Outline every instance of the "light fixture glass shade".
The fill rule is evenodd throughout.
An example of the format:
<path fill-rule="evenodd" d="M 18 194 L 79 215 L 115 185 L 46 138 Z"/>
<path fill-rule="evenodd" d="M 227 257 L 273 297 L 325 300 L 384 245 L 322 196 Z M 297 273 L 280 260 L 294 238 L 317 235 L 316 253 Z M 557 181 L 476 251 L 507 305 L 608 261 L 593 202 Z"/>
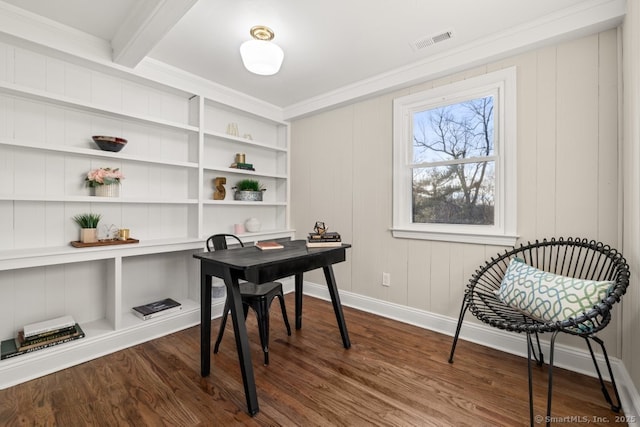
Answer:
<path fill-rule="evenodd" d="M 284 53 L 282 49 L 277 45 L 270 41 L 258 40 L 255 39 L 244 42 L 241 46 L 240 51 L 243 63 L 246 69 L 253 73 L 261 75 L 271 75 L 276 74 L 279 70 L 283 61 Z"/>

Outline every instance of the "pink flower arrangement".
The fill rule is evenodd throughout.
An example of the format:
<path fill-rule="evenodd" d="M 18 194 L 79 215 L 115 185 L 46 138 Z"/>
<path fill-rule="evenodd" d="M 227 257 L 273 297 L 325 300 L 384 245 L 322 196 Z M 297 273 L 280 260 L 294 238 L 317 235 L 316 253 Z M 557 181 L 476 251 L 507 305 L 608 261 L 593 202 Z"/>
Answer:
<path fill-rule="evenodd" d="M 119 184 L 121 179 L 124 179 L 124 175 L 119 171 L 119 168 L 114 169 L 108 168 L 100 168 L 88 172 L 85 181 L 86 186 L 91 187 L 95 187 L 103 185 Z"/>

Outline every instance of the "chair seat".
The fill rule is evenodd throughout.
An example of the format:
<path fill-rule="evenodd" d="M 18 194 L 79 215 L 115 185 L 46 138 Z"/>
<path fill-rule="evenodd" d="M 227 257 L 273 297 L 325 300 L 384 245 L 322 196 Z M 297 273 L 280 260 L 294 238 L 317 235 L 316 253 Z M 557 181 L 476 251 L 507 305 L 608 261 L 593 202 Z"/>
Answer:
<path fill-rule="evenodd" d="M 244 317 L 247 317 L 249 308 L 253 309 L 257 316 L 261 344 L 264 355 L 264 364 L 268 366 L 269 360 L 268 344 L 269 340 L 269 309 L 273 299 L 277 297 L 279 301 L 284 322 L 289 336 L 291 335 L 291 331 L 285 307 L 282 284 L 278 282 L 269 282 L 261 284 L 257 284 L 249 282 L 238 283 L 243 305 Z M 228 250 L 227 238 L 231 239 L 236 242 L 241 247 L 245 247 L 240 238 L 231 234 L 216 234 L 209 237 L 206 242 L 207 251 L 218 250 Z M 227 317 L 230 311 L 229 299 L 227 298 L 224 308 L 220 328 L 216 342 L 214 346 L 214 353 L 217 353 L 224 333 Z"/>
<path fill-rule="evenodd" d="M 239 284 L 240 291 L 243 299 L 247 298 L 264 297 L 275 291 L 278 293 L 282 285 L 278 282 L 269 282 L 261 284 L 257 284 L 250 282 L 244 282 Z"/>

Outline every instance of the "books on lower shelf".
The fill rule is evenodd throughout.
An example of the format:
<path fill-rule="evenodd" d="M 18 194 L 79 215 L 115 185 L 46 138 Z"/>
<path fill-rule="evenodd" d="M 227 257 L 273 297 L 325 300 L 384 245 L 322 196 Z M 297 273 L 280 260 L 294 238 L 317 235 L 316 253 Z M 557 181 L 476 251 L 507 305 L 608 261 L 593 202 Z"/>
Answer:
<path fill-rule="evenodd" d="M 74 323 L 72 327 L 61 328 L 28 337 L 25 337 L 25 329 L 20 330 L 15 338 L 4 340 L 0 343 L 0 360 L 2 360 L 65 343 L 82 338 L 86 335 L 78 323 Z"/>
<path fill-rule="evenodd" d="M 182 305 L 178 302 L 170 298 L 166 298 L 161 300 L 138 306 L 132 308 L 132 312 L 141 319 L 146 320 L 176 312 L 182 310 Z"/>
<path fill-rule="evenodd" d="M 285 247 L 281 244 L 277 242 L 273 241 L 263 241 L 259 242 L 256 242 L 255 245 L 257 247 L 261 250 L 266 250 L 281 249 Z"/>
<path fill-rule="evenodd" d="M 25 337 L 30 337 L 49 332 L 55 331 L 66 328 L 70 328 L 74 327 L 76 323 L 72 316 L 67 315 L 52 319 L 30 324 L 24 326 L 23 332 Z"/>

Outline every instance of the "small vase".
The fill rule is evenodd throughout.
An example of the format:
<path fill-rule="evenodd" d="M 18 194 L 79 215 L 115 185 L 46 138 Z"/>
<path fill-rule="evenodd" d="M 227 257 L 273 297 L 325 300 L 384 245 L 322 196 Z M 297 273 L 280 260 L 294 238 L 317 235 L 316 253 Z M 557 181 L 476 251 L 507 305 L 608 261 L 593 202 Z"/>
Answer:
<path fill-rule="evenodd" d="M 119 184 L 111 184 L 107 185 L 101 185 L 94 187 L 95 191 L 95 196 L 104 197 L 119 197 Z"/>
<path fill-rule="evenodd" d="M 94 243 L 98 241 L 97 234 L 97 229 L 95 228 L 81 228 L 80 231 L 80 241 L 83 243 Z"/>
<path fill-rule="evenodd" d="M 259 232 L 261 227 L 261 225 L 260 221 L 256 218 L 249 218 L 249 219 L 245 221 L 245 227 L 246 231 L 251 232 Z"/>

